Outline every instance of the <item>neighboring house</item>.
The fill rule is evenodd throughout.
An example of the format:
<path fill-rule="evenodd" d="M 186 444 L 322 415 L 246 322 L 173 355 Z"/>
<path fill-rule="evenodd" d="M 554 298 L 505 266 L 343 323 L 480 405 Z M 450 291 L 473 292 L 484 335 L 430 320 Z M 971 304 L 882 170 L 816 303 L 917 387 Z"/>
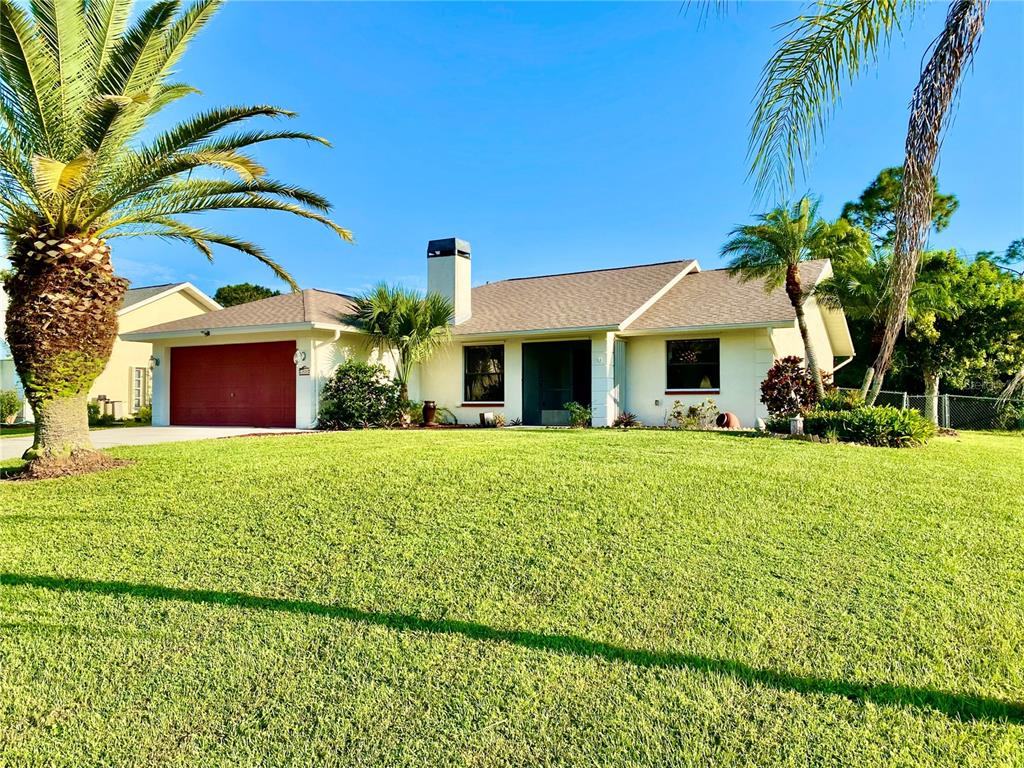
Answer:
<path fill-rule="evenodd" d="M 96 379 L 89 393 L 89 400 L 100 398 L 118 403 L 117 410 L 125 416 L 136 413 L 140 408 L 150 404 L 152 345 L 147 342 L 127 341 L 122 337 L 125 333 L 163 322 L 200 315 L 221 309 L 219 304 L 189 282 L 132 288 L 127 291 L 122 307 L 118 313 L 119 336 L 115 341 L 110 358 L 104 370 Z M 22 390 L 6 342 L 0 350 L 5 359 L 0 360 L 0 371 L 3 377 L 3 388 Z M 22 417 L 31 419 L 31 410 L 26 405 Z M 6 296 L 0 300 L 6 315 Z"/>
<path fill-rule="evenodd" d="M 663 424 L 676 399 L 688 406 L 712 397 L 720 409 L 735 412 L 746 426 L 765 414 L 758 387 L 775 359 L 804 353 L 791 305 L 782 289 L 767 293 L 760 281 L 743 283 L 722 270 L 703 271 L 691 260 L 499 281 L 472 288 L 470 244 L 453 238 L 429 243 L 427 258 L 428 288 L 454 300 L 453 343 L 417 369 L 410 384 L 410 397 L 433 400 L 454 412 L 460 422 L 476 422 L 481 411 L 493 411 L 532 425 L 566 424 L 565 402 L 575 401 L 592 406 L 594 426 L 610 425 L 621 411 L 631 411 L 647 424 Z M 340 361 L 349 356 L 377 359 L 352 321 L 352 298 L 327 291 L 305 290 L 126 333 L 127 339 L 153 343 L 153 424 L 230 424 L 310 428 L 316 422 L 320 388 Z M 807 316 L 821 367 L 833 371 L 836 358 L 852 358 L 853 349 L 844 314 L 819 307 L 812 298 L 807 302 Z M 832 273 L 827 260 L 801 265 L 803 281 L 809 288 Z"/>

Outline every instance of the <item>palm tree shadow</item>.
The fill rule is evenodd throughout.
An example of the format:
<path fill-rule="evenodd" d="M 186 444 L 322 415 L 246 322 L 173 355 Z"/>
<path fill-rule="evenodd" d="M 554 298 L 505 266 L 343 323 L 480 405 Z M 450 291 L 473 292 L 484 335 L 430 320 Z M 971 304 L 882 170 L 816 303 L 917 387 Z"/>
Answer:
<path fill-rule="evenodd" d="M 443 635 L 456 635 L 481 641 L 511 644 L 534 650 L 627 663 L 640 668 L 687 669 L 717 675 L 726 675 L 748 684 L 804 694 L 839 696 L 853 701 L 933 711 L 963 721 L 989 720 L 1017 724 L 1024 724 L 1024 703 L 1020 702 L 899 685 L 861 683 L 799 675 L 753 667 L 738 661 L 678 653 L 626 648 L 574 636 L 499 629 L 477 623 L 454 620 L 432 620 L 405 614 L 370 612 L 348 607 L 305 601 L 262 597 L 236 592 L 184 589 L 145 584 L 0 573 L 0 586 L 24 586 L 64 591 L 237 607 L 247 609 L 321 616 L 397 630 Z"/>

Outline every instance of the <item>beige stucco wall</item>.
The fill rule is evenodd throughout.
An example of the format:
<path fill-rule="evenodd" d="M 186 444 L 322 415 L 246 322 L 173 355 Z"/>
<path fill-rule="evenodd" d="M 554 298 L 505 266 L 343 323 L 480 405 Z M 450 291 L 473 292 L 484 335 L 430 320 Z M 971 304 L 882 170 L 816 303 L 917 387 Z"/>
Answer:
<path fill-rule="evenodd" d="M 416 399 L 428 399 L 436 401 L 439 408 L 446 408 L 452 411 L 460 423 L 476 423 L 482 411 L 504 414 L 509 421 L 522 418 L 522 339 L 498 339 L 482 341 L 455 341 L 434 355 L 419 368 L 416 391 L 410 388 L 410 396 Z M 463 346 L 501 344 L 505 346 L 505 398 L 503 406 L 463 406 L 464 377 L 463 372 Z"/>
<path fill-rule="evenodd" d="M 759 386 L 773 359 L 767 328 L 714 332 L 684 333 L 627 337 L 626 342 L 626 378 L 625 409 L 635 414 L 645 425 L 663 425 L 676 400 L 687 406 L 698 404 L 709 398 L 713 399 L 720 410 L 734 412 L 745 427 L 753 426 L 756 418 L 766 415 L 759 401 Z M 720 342 L 720 394 L 666 394 L 667 358 L 666 344 L 668 340 L 718 338 Z"/>
<path fill-rule="evenodd" d="M 90 400 L 102 395 L 111 400 L 124 402 L 125 415 L 132 412 L 132 369 L 136 367 L 149 369 L 152 345 L 148 343 L 126 341 L 118 337 L 114 344 L 111 356 L 104 370 L 93 384 L 89 394 Z M 180 290 L 166 296 L 128 311 L 118 317 L 119 334 L 163 323 L 198 315 L 209 311 L 208 307 Z"/>
<path fill-rule="evenodd" d="M 824 321 L 815 301 L 812 296 L 805 305 L 805 315 L 809 333 L 816 353 L 819 367 L 827 372 L 834 368 L 834 353 Z M 772 346 L 776 358 L 791 356 L 804 357 L 804 345 L 795 321 L 792 325 L 784 328 L 773 328 L 771 334 Z"/>

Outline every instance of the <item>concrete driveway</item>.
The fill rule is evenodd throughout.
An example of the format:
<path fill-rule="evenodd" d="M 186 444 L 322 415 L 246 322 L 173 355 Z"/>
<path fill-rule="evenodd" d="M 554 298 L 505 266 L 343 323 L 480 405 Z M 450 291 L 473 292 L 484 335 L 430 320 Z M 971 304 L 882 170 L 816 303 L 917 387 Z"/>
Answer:
<path fill-rule="evenodd" d="M 118 427 L 91 431 L 90 436 L 95 448 L 106 448 L 125 445 L 144 445 L 257 434 L 278 433 L 300 433 L 308 430 L 277 428 L 229 427 L 173 427 Z M 30 435 L 7 437 L 0 432 L 0 459 L 19 458 L 25 450 L 31 446 L 32 439 Z"/>

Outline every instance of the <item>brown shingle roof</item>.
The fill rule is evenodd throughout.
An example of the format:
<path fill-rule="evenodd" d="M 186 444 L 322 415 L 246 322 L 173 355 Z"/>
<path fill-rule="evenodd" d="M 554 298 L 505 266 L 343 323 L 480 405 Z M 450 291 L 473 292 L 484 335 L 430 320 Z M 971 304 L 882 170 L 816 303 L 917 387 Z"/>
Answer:
<path fill-rule="evenodd" d="M 739 325 L 778 322 L 792 322 L 795 318 L 794 311 L 784 290 L 780 287 L 768 294 L 763 280 L 743 282 L 729 274 L 726 269 L 688 273 L 650 308 L 625 329 L 631 331 L 708 326 Z M 803 263 L 799 269 L 805 290 L 817 282 L 827 263 L 824 259 Z"/>
<path fill-rule="evenodd" d="M 657 264 L 498 281 L 474 288 L 472 292 L 472 317 L 455 327 L 455 334 L 460 335 L 580 328 L 597 328 L 618 326 L 682 271 L 692 264 L 690 259 Z"/>
<path fill-rule="evenodd" d="M 257 326 L 310 323 L 346 325 L 354 307 L 351 298 L 342 294 L 312 289 L 307 289 L 297 293 L 288 293 L 150 327 L 137 330 L 128 335 Z"/>

